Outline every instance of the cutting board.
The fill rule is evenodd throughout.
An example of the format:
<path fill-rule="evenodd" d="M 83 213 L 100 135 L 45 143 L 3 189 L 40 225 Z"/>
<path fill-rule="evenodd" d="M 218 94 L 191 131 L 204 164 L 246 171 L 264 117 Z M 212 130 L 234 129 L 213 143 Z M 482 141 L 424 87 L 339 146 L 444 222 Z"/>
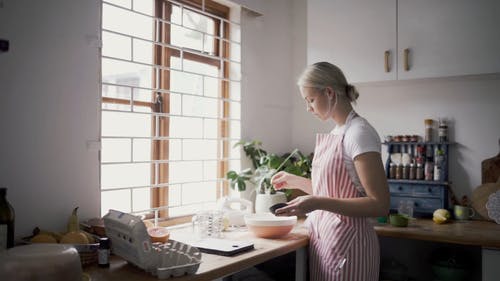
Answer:
<path fill-rule="evenodd" d="M 487 209 L 486 208 L 486 204 L 490 195 L 496 191 L 500 190 L 500 181 L 496 183 L 486 183 L 479 186 L 472 192 L 471 199 L 471 206 L 475 209 L 477 213 L 487 220 L 491 220 L 488 215 Z"/>
<path fill-rule="evenodd" d="M 500 151 L 497 156 L 483 160 L 481 164 L 482 184 L 489 183 L 493 183 L 497 182 L 500 178 Z M 500 138 L 499 140 L 499 146 L 500 144 Z"/>

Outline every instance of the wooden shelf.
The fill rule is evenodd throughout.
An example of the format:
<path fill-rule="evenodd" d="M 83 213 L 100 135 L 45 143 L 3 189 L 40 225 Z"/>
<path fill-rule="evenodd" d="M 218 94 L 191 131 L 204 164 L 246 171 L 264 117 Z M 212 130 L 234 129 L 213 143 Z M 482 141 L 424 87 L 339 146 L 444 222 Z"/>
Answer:
<path fill-rule="evenodd" d="M 450 182 L 446 181 L 439 181 L 421 180 L 414 180 L 396 179 L 387 179 L 389 183 L 394 183 L 413 184 L 422 184 L 441 185 L 450 185 Z"/>

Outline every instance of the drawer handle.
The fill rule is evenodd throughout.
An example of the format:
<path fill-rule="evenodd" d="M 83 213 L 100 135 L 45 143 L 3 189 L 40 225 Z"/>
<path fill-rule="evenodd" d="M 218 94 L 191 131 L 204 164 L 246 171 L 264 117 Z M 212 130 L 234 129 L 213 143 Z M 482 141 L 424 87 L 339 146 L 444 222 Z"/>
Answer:
<path fill-rule="evenodd" d="M 430 186 L 428 189 L 429 194 L 430 193 L 432 193 L 432 188 Z"/>
<path fill-rule="evenodd" d="M 414 206 L 417 207 L 419 207 L 419 203 L 418 202 L 414 202 Z"/>
<path fill-rule="evenodd" d="M 390 51 L 388 50 L 387 49 L 384 53 L 384 66 L 385 72 L 390 72 L 389 60 L 390 56 Z"/>
<path fill-rule="evenodd" d="M 410 52 L 409 48 L 405 48 L 407 49 L 404 49 L 404 69 L 405 71 L 409 71 L 410 67 L 409 69 L 409 52 Z"/>
<path fill-rule="evenodd" d="M 401 191 L 403 190 L 403 187 L 402 186 L 398 186 L 398 190 Z"/>

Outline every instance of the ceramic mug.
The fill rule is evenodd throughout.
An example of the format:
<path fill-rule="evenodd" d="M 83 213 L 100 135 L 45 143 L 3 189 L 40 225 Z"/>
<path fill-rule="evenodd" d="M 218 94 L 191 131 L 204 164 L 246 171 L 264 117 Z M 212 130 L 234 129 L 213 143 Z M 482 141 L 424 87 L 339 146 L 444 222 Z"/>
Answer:
<path fill-rule="evenodd" d="M 475 211 L 471 208 L 466 206 L 456 205 L 454 207 L 454 213 L 455 219 L 460 220 L 467 220 L 475 216 Z"/>

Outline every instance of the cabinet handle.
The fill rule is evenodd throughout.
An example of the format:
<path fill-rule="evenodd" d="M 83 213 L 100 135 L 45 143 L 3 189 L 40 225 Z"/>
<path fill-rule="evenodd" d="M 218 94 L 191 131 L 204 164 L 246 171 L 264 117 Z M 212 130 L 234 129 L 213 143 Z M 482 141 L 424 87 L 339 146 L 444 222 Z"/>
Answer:
<path fill-rule="evenodd" d="M 405 48 L 407 49 L 404 49 L 404 69 L 405 71 L 409 71 L 409 52 L 410 52 L 409 48 Z"/>
<path fill-rule="evenodd" d="M 390 56 L 390 51 L 388 50 L 387 49 L 384 53 L 384 66 L 385 72 L 390 72 L 389 60 Z"/>

